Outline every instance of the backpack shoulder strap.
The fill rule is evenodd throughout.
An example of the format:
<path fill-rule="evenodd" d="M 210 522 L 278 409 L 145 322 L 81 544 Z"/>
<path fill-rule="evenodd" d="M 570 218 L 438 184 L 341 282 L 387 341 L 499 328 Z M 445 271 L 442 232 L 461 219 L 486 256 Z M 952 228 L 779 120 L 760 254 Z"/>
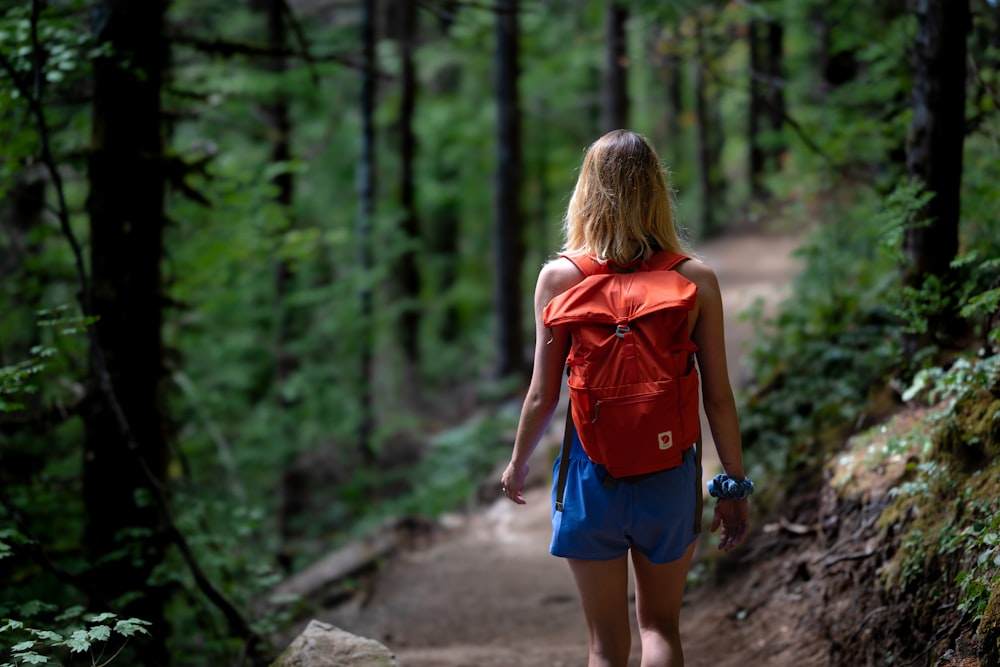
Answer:
<path fill-rule="evenodd" d="M 567 259 L 586 277 L 602 274 L 607 272 L 607 267 L 589 255 L 578 255 L 574 256 L 563 254 L 560 257 Z"/>
<path fill-rule="evenodd" d="M 572 406 L 571 402 L 567 404 L 567 410 L 566 423 L 563 438 L 560 463 L 557 479 L 557 486 L 555 502 L 555 507 L 556 511 L 563 511 L 565 489 L 567 480 L 572 438 L 574 427 L 572 419 Z"/>
<path fill-rule="evenodd" d="M 658 251 L 652 255 L 648 261 L 644 262 L 639 260 L 627 266 L 634 266 L 641 265 L 643 269 L 652 271 L 659 270 L 671 270 L 684 261 L 690 259 L 688 256 L 670 251 Z M 559 256 L 568 259 L 586 277 L 616 272 L 610 268 L 609 263 L 602 263 L 588 255 L 578 255 L 574 256 L 563 254 Z"/>
<path fill-rule="evenodd" d="M 647 263 L 648 270 L 671 270 L 675 268 L 680 264 L 691 258 L 682 254 L 670 251 L 659 251 L 653 255 Z"/>

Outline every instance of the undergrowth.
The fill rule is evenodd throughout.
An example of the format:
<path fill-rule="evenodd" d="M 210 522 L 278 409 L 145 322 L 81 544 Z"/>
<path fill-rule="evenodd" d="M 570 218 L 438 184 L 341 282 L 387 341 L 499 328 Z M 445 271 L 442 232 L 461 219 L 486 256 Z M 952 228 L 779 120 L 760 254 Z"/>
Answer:
<path fill-rule="evenodd" d="M 958 608 L 976 625 L 982 619 L 993 588 L 1000 582 L 1000 441 L 1000 354 L 978 360 L 961 360 L 948 369 L 935 368 L 922 372 L 905 395 L 910 400 L 925 400 L 935 405 L 922 424 L 932 433 L 933 447 L 914 465 L 910 479 L 892 489 L 893 503 L 884 514 L 881 523 L 885 530 L 902 528 L 901 546 L 893 559 L 883 568 L 883 583 L 888 587 L 920 585 L 919 576 L 928 564 L 940 559 L 952 563 L 953 581 L 959 592 Z"/>
<path fill-rule="evenodd" d="M 877 604 L 885 608 L 906 608 L 906 616 L 885 622 L 880 632 L 904 636 L 954 638 L 961 635 L 976 636 L 986 653 L 985 628 L 995 622 L 988 610 L 1000 583 L 1000 365 L 1000 354 L 984 358 L 961 359 L 947 368 L 929 368 L 919 374 L 903 394 L 909 407 L 884 423 L 852 436 L 844 452 L 826 464 L 830 485 L 849 506 L 858 500 L 881 508 L 877 524 L 882 560 L 873 570 L 879 583 Z M 933 645 L 914 649 L 934 650 Z"/>
<path fill-rule="evenodd" d="M 957 633 L 977 634 L 984 654 L 1000 657 L 1000 337 L 1000 232 L 987 204 L 995 199 L 978 173 L 966 175 L 960 250 L 945 281 L 926 280 L 920 290 L 903 286 L 901 236 L 924 195 L 904 183 L 889 193 L 861 192 L 832 196 L 827 213 L 806 237 L 798 253 L 802 268 L 788 297 L 771 316 L 761 306 L 747 313 L 758 331 L 748 364 L 752 381 L 741 397 L 741 424 L 748 467 L 761 484 L 756 510 L 765 514 L 788 501 L 795 489 L 830 482 L 844 498 L 878 476 L 886 505 L 879 522 L 883 562 L 878 570 L 880 604 L 908 608 L 905 618 L 887 619 L 879 630 L 903 648 L 907 633 L 920 626 L 928 637 L 954 638 Z M 946 309 L 959 315 L 962 338 L 947 337 L 933 330 L 934 314 Z M 898 426 L 884 420 L 908 404 L 919 417 L 913 424 Z M 923 335 L 924 347 L 905 357 L 903 339 L 915 333 Z"/>

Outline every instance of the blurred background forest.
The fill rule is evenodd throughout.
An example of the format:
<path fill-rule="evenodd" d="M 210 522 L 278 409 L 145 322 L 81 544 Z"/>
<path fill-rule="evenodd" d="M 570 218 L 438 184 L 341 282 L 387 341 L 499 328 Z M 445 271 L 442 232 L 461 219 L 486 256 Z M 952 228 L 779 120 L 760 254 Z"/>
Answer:
<path fill-rule="evenodd" d="M 532 356 L 531 292 L 538 268 L 560 245 L 560 223 L 583 151 L 602 131 L 625 126 L 647 135 L 665 160 L 676 192 L 677 218 L 692 240 L 759 230 L 801 234 L 803 271 L 776 317 L 748 312 L 760 328 L 740 407 L 751 469 L 816 473 L 835 438 L 861 426 L 875 398 L 899 404 L 916 378 L 946 378 L 956 359 L 994 378 L 1000 281 L 1000 191 L 997 187 L 1000 9 L 990 0 L 768 0 L 737 2 L 551 0 L 6 0 L 0 9 L 0 571 L 0 659 L 16 664 L 102 644 L 127 647 L 121 664 L 186 665 L 253 664 L 274 656 L 267 640 L 289 620 L 266 596 L 277 582 L 390 516 L 429 517 L 473 503 L 485 476 L 506 456 Z M 985 608 L 997 566 L 986 563 L 975 602 Z"/>

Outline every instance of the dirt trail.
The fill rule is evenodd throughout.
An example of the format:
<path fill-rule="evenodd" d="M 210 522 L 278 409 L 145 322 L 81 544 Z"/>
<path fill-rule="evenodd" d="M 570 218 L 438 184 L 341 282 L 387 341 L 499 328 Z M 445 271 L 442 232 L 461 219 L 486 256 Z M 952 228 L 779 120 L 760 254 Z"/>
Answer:
<path fill-rule="evenodd" d="M 526 506 L 517 506 L 501 498 L 481 510 L 445 519 L 445 529 L 424 547 L 398 555 L 380 572 L 369 595 L 326 612 L 318 618 L 356 634 L 378 639 L 395 652 L 401 667 L 569 667 L 587 664 L 585 625 L 567 564 L 549 555 L 549 465 L 560 443 L 562 420 L 558 414 L 533 460 Z M 681 626 L 688 666 L 733 667 L 746 664 L 755 655 L 770 667 L 825 664 L 812 659 L 820 645 L 819 639 L 797 636 L 792 620 L 782 615 L 782 604 L 761 604 L 759 582 L 770 574 L 751 575 L 732 578 L 726 588 L 707 584 L 689 587 Z M 701 256 L 719 275 L 726 311 L 729 366 L 734 383 L 739 383 L 742 372 L 741 356 L 753 330 L 737 316 L 757 298 L 773 304 L 783 295 L 797 264 L 790 256 L 795 240 L 778 236 L 749 234 L 727 237 L 698 247 Z M 715 474 L 715 448 L 706 442 L 705 478 Z M 637 637 L 630 665 L 639 665 Z M 703 539 L 697 559 L 711 547 Z M 753 536 L 741 550 L 752 551 Z"/>

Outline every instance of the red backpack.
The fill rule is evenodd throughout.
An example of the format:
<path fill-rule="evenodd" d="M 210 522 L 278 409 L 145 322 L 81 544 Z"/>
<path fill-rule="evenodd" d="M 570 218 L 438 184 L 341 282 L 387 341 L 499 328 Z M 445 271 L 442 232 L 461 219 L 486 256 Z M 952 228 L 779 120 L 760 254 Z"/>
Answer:
<path fill-rule="evenodd" d="M 616 269 L 587 257 L 568 257 L 587 277 L 555 298 L 542 311 L 545 327 L 565 325 L 570 329 L 571 349 L 567 359 L 570 413 L 584 449 L 591 460 L 604 466 L 611 477 L 618 479 L 638 476 L 678 466 L 682 461 L 683 453 L 700 439 L 699 378 L 692 355 L 697 350 L 688 333 L 688 313 L 695 307 L 697 286 L 672 268 L 689 258 L 676 253 L 661 250 L 645 262 Z"/>

